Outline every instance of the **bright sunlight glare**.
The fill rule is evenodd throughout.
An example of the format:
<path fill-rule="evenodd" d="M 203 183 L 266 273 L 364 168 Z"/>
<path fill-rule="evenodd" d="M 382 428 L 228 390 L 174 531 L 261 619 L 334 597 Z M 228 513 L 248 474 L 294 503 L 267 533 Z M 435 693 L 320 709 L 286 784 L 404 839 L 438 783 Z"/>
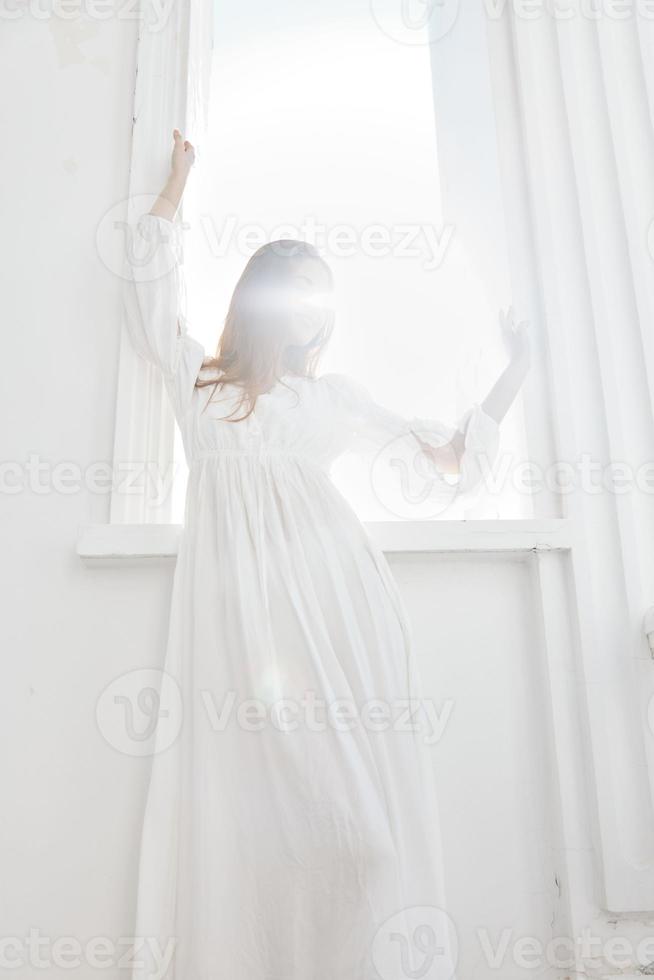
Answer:
<path fill-rule="evenodd" d="M 347 373 L 368 387 L 377 401 L 399 413 L 453 421 L 483 392 L 480 364 L 488 360 L 489 323 L 496 317 L 451 231 L 442 222 L 429 45 L 403 45 L 385 35 L 372 15 L 369 0 L 331 0 L 327 15 L 303 0 L 253 1 L 243 6 L 215 0 L 215 50 L 208 136 L 198 141 L 198 165 L 183 218 L 190 224 L 185 253 L 188 316 L 192 331 L 210 353 L 214 351 L 234 286 L 249 256 L 265 241 L 286 237 L 305 239 L 316 245 L 333 270 L 336 283 L 336 330 L 320 370 Z M 335 478 L 362 519 L 394 519 L 373 495 L 366 466 L 350 458 L 339 463 Z M 177 480 L 173 519 L 180 520 L 184 480 Z M 497 501 L 491 503 L 483 516 L 496 516 Z M 445 517 L 463 516 L 452 508 Z"/>

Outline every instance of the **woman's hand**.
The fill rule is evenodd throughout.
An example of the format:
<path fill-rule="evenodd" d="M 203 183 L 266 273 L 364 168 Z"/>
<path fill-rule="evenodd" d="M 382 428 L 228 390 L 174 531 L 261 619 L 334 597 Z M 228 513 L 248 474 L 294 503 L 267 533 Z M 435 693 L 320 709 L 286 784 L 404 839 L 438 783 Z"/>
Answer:
<path fill-rule="evenodd" d="M 529 321 L 516 321 L 514 309 L 511 305 L 506 311 L 500 310 L 499 317 L 500 325 L 511 361 L 529 365 L 531 357 L 531 344 L 529 334 Z"/>
<path fill-rule="evenodd" d="M 510 362 L 498 379 L 482 403 L 482 409 L 499 424 L 504 418 L 516 397 L 530 368 L 531 346 L 528 330 L 529 326 L 526 321 L 517 322 L 512 306 L 506 312 L 500 311 L 499 318 L 502 331 L 509 352 Z"/>
<path fill-rule="evenodd" d="M 188 140 L 184 140 L 180 131 L 176 128 L 173 132 L 174 143 L 171 161 L 171 175 L 186 180 L 195 161 L 195 151 L 194 147 Z"/>
<path fill-rule="evenodd" d="M 181 201 L 190 171 L 195 161 L 195 149 L 189 141 L 184 140 L 180 131 L 176 128 L 173 133 L 174 142 L 171 163 L 171 171 L 168 181 L 160 193 L 150 213 L 155 216 L 171 221 L 173 220 Z"/>

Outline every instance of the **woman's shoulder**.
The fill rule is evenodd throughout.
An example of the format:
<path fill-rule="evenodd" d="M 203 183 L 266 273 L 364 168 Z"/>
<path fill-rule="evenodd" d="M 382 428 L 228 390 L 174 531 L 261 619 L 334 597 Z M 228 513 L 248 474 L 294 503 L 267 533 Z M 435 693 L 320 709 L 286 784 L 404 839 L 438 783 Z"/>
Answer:
<path fill-rule="evenodd" d="M 320 376 L 319 381 L 333 391 L 344 394 L 359 394 L 367 392 L 365 387 L 359 382 L 348 375 L 341 373 L 328 373 Z"/>
<path fill-rule="evenodd" d="M 363 408 L 372 400 L 369 391 L 362 383 L 348 375 L 341 373 L 329 373 L 321 376 L 320 380 L 337 401 L 347 406 L 350 410 Z"/>

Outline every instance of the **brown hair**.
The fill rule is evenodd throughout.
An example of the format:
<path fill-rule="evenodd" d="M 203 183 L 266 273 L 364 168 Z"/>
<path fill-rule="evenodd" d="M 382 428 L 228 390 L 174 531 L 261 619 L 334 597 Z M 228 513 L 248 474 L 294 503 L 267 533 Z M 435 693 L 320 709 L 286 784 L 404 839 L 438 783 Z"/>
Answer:
<path fill-rule="evenodd" d="M 292 276 L 301 260 L 311 259 L 320 263 L 328 274 L 329 288 L 333 288 L 333 280 L 330 268 L 310 243 L 292 240 L 280 240 L 265 244 L 251 256 L 235 288 L 215 355 L 203 361 L 202 372 L 211 371 L 213 378 L 197 378 L 196 387 L 214 386 L 209 402 L 218 388 L 230 383 L 242 389 L 242 393 L 236 408 L 227 420 L 240 421 L 248 417 L 254 409 L 258 396 L 266 392 L 284 376 L 314 377 L 317 364 L 333 330 L 334 314 L 328 309 L 321 329 L 308 345 L 294 345 L 289 342 L 290 333 L 287 312 L 278 308 L 267 309 L 262 299 L 267 291 L 276 289 Z M 245 414 L 234 417 L 240 409 L 246 409 Z"/>

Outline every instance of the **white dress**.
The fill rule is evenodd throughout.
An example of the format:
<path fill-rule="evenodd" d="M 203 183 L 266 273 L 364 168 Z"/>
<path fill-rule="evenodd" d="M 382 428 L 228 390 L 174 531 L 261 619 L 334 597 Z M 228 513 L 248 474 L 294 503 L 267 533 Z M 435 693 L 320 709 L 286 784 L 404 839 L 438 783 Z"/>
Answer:
<path fill-rule="evenodd" d="M 438 820 L 430 764 L 423 737 L 406 722 L 406 701 L 417 696 L 406 618 L 389 566 L 329 477 L 330 463 L 355 444 L 377 447 L 431 427 L 423 420 L 404 420 L 376 405 L 361 386 L 337 374 L 313 380 L 288 377 L 257 401 L 255 412 L 244 422 L 224 422 L 234 402 L 228 390 L 206 408 L 211 389 L 193 387 L 205 353 L 180 320 L 175 225 L 147 215 L 137 227 L 142 246 L 150 250 L 135 274 L 132 336 L 138 350 L 162 371 L 182 435 L 190 469 L 184 531 L 175 573 L 165 669 L 181 689 L 185 717 L 175 744 L 154 756 L 141 848 L 136 936 L 175 942 L 175 954 L 165 973 L 166 980 L 393 980 L 412 976 L 448 978 L 454 969 L 448 938 L 439 935 L 438 960 L 431 971 L 409 968 L 407 942 L 398 936 L 398 914 L 414 928 L 419 907 L 444 908 Z M 494 457 L 498 427 L 476 404 L 461 422 L 466 438 L 462 482 L 466 491 L 479 481 L 479 454 Z M 162 974 L 143 952 L 134 980 Z M 454 430 L 431 422 L 436 438 Z"/>

